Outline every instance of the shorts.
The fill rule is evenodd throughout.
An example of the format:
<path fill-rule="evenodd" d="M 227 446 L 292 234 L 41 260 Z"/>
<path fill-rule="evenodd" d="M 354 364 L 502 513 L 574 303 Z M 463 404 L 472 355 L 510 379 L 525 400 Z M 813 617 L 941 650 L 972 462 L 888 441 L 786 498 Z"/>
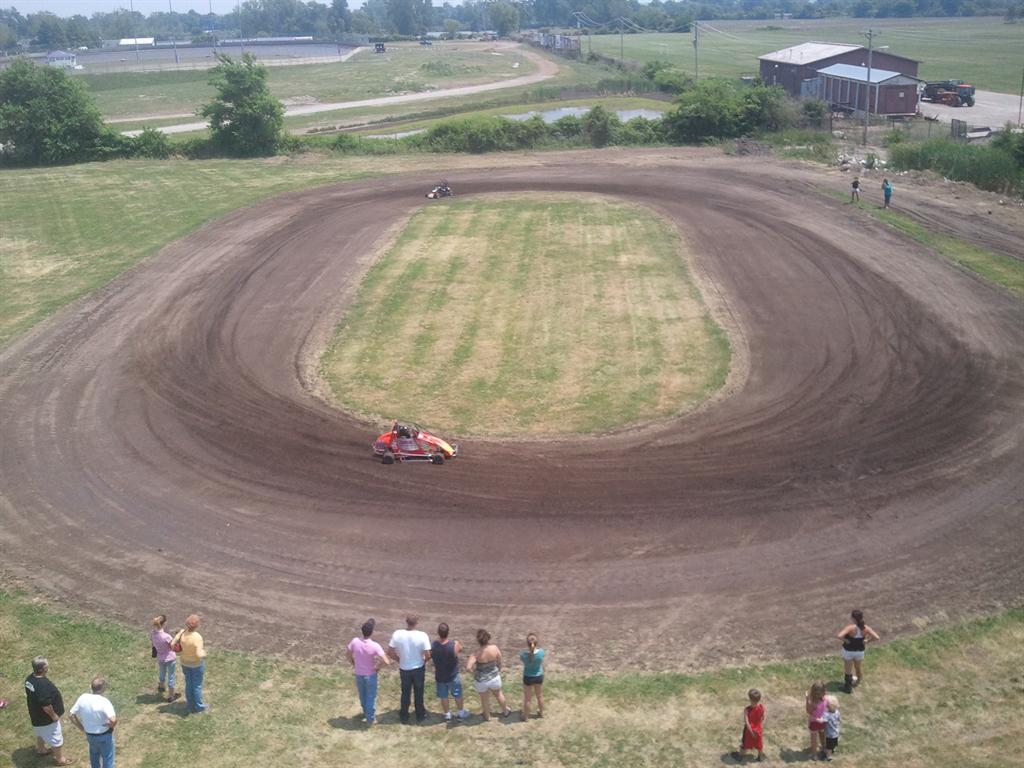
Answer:
<path fill-rule="evenodd" d="M 837 749 L 839 741 L 839 737 L 830 737 L 826 736 L 826 749 L 831 750 Z"/>
<path fill-rule="evenodd" d="M 808 724 L 809 730 L 812 732 L 823 732 L 826 727 L 826 723 L 823 721 L 819 721 L 811 720 Z"/>
<path fill-rule="evenodd" d="M 842 658 L 846 661 L 860 661 L 864 659 L 865 653 L 864 651 L 849 651 L 845 649 L 841 650 Z"/>
<path fill-rule="evenodd" d="M 446 683 L 436 682 L 436 695 L 438 699 L 446 699 L 450 698 L 461 699 L 463 696 L 463 690 L 460 676 L 456 675 L 454 679 Z"/>
<path fill-rule="evenodd" d="M 481 681 L 474 680 L 474 688 L 477 693 L 481 694 L 490 691 L 496 691 L 502 689 L 502 682 L 500 674 L 491 678 Z"/>
<path fill-rule="evenodd" d="M 64 743 L 60 721 L 59 720 L 48 725 L 42 726 L 33 726 L 33 730 L 36 736 L 42 740 L 48 747 L 55 748 L 61 747 Z"/>
<path fill-rule="evenodd" d="M 544 681 L 544 674 L 536 676 L 523 676 L 522 681 L 524 686 L 542 685 Z"/>

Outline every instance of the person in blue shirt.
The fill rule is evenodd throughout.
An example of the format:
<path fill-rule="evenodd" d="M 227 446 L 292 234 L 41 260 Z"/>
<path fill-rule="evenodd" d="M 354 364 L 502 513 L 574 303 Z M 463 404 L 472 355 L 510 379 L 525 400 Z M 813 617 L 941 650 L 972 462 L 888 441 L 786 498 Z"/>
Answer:
<path fill-rule="evenodd" d="M 883 208 L 889 208 L 893 191 L 893 187 L 887 178 L 884 178 L 881 187 L 883 192 L 884 200 Z"/>
<path fill-rule="evenodd" d="M 544 707 L 542 689 L 544 678 L 543 662 L 545 657 L 545 650 L 538 647 L 538 638 L 536 634 L 532 633 L 527 635 L 527 650 L 520 652 L 520 658 L 524 665 L 523 676 L 523 703 L 522 716 L 524 721 L 529 718 L 531 696 L 536 699 L 538 716 L 543 718 L 543 711 Z"/>

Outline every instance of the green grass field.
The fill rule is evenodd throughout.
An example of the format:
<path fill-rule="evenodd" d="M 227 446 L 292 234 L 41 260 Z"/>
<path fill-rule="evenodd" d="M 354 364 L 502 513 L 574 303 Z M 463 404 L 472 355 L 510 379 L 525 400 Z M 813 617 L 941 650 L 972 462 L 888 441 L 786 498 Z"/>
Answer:
<path fill-rule="evenodd" d="M 21 684 L 35 655 L 46 655 L 68 709 L 94 674 L 106 675 L 119 721 L 116 733 L 119 765 L 128 767 L 187 764 L 216 768 L 264 766 L 351 766 L 372 764 L 398 768 L 427 765 L 445 768 L 477 764 L 526 768 L 699 767 L 735 764 L 728 755 L 739 738 L 747 687 L 761 688 L 766 706 L 765 751 L 771 765 L 807 760 L 803 695 L 812 680 L 824 679 L 834 691 L 843 671 L 838 657 L 707 671 L 695 674 L 636 672 L 628 666 L 602 674 L 584 674 L 558 668 L 558 646 L 572 642 L 571 636 L 541 639 L 550 654 L 545 683 L 546 717 L 522 722 L 518 663 L 505 674 L 507 696 L 515 712 L 509 719 L 483 723 L 478 715 L 450 727 L 434 713 L 422 727 L 398 725 L 398 681 L 393 666 L 382 674 L 378 706 L 380 722 L 372 731 L 362 724 L 351 674 L 342 650 L 353 632 L 338 628 L 338 664 L 326 665 L 293 662 L 224 650 L 225 641 L 214 622 L 201 627 L 209 648 L 205 691 L 209 714 L 186 716 L 183 704 L 165 705 L 155 694 L 155 664 L 150 658 L 147 625 L 133 628 L 70 615 L 19 594 L 0 593 L 0 694 L 12 703 L 0 716 L 0 750 L 18 768 L 48 764 L 36 759 Z M 1020 713 L 1021 681 L 1018 650 L 1024 642 L 1024 611 L 1015 609 L 997 617 L 941 629 L 869 649 L 863 684 L 851 695 L 839 694 L 844 728 L 836 761 L 852 765 L 912 768 L 988 768 L 1015 765 L 1024 734 Z M 66 721 L 66 754 L 87 765 L 86 739 Z M 466 638 L 473 630 L 453 623 L 453 636 Z M 468 707 L 479 713 L 478 697 L 467 688 Z M 428 681 L 428 709 L 440 712 Z M 383 626 L 377 640 L 387 642 L 389 627 Z M 515 658 L 518 648 L 504 648 L 506 657 Z"/>
<path fill-rule="evenodd" d="M 713 21 L 704 23 L 722 32 L 709 30 L 700 36 L 700 75 L 734 77 L 744 74 L 757 74 L 759 69 L 757 57 L 769 52 L 808 41 L 867 44 L 861 33 L 869 28 L 882 34 L 875 39 L 878 46 L 889 46 L 892 53 L 921 60 L 919 76 L 926 80 L 958 78 L 973 83 L 977 88 L 1015 94 L 1019 92 L 1024 61 L 1024 24 L 1006 24 L 1001 17 L 977 17 L 973 18 L 838 19 L 773 21 Z M 694 51 L 691 34 L 644 34 L 624 36 L 624 58 L 635 61 L 667 60 L 693 75 Z M 619 35 L 592 36 L 593 51 L 618 58 L 620 50 Z"/>
<path fill-rule="evenodd" d="M 290 189 L 359 177 L 372 172 L 369 160 L 325 158 L 291 160 L 282 158 L 274 160 L 232 161 L 119 161 L 47 169 L 7 170 L 0 173 L 0 279 L 0 346 L 65 304 L 101 286 L 144 257 L 211 220 L 237 208 Z"/>
<path fill-rule="evenodd" d="M 511 50 L 493 52 L 481 44 L 440 43 L 429 48 L 410 43 L 390 46 L 387 55 L 377 55 L 370 51 L 361 51 L 346 62 L 269 67 L 268 85 L 274 96 L 287 102 L 335 102 L 365 99 L 398 93 L 423 91 L 514 78 L 532 73 L 536 68 L 532 61 Z M 189 70 L 145 73 L 115 73 L 81 76 L 105 117 L 193 113 L 196 108 L 213 96 L 208 71 Z"/>
<path fill-rule="evenodd" d="M 529 436 L 599 431 L 690 410 L 723 385 L 729 368 L 729 342 L 710 317 L 688 272 L 685 246 L 672 226 L 645 208 L 602 200 L 533 195 L 528 197 L 445 202 L 418 211 L 388 253 L 368 273 L 353 308 L 340 325 L 323 361 L 323 371 L 342 407 L 368 415 L 393 414 L 468 434 Z M 438 370 L 437 386 L 424 387 L 421 376 L 394 377 L 395 358 L 420 371 Z"/>

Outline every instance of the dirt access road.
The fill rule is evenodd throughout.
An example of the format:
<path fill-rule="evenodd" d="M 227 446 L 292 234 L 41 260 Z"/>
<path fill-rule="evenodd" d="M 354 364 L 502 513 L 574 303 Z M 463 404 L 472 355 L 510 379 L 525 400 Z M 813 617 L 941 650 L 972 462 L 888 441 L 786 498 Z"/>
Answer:
<path fill-rule="evenodd" d="M 539 631 L 556 664 L 588 668 L 676 668 L 823 652 L 851 607 L 862 606 L 887 637 L 1018 602 L 1024 585 L 1021 556 L 1024 327 L 1019 300 L 938 258 L 857 210 L 815 192 L 822 184 L 846 189 L 839 174 L 780 162 L 725 157 L 699 150 L 523 155 L 519 166 L 452 170 L 447 176 L 458 195 L 528 191 L 605 194 L 644 204 L 676 222 L 695 254 L 692 268 L 734 346 L 734 367 L 725 392 L 696 414 L 611 435 L 562 441 L 505 443 L 462 436 L 464 455 L 444 466 L 385 466 L 369 457 L 376 426 L 347 417 L 319 399 L 318 356 L 380 246 L 421 205 L 432 176 L 410 174 L 291 193 L 232 214 L 171 245 L 91 297 L 69 306 L 0 353 L 0 534 L 7 578 L 66 604 L 145 628 L 151 614 L 203 611 L 211 643 L 329 660 L 364 618 L 375 615 L 386 635 L 408 609 L 419 611 L 428 627 L 444 618 L 464 640 L 480 625 L 515 646 L 526 631 Z M 1024 243 L 1020 218 L 977 218 L 903 186 L 898 200 L 922 220 L 953 217 L 969 239 L 998 229 L 1001 241 Z M 442 361 L 423 386 L 444 379 Z"/>
<path fill-rule="evenodd" d="M 550 78 L 558 73 L 558 64 L 524 47 L 518 52 L 538 65 L 538 70 L 532 74 L 507 80 L 429 91 L 374 98 L 347 102 L 306 104 L 285 107 L 285 117 L 364 107 L 393 105 L 433 99 L 464 96 L 534 84 Z M 160 132 L 170 134 L 191 132 L 208 128 L 208 122 L 190 122 L 182 124 L 159 127 Z M 519 45 L 507 43 L 496 43 L 494 47 L 507 50 L 520 49 Z M 124 135 L 133 136 L 140 134 L 141 130 L 123 131 Z"/>

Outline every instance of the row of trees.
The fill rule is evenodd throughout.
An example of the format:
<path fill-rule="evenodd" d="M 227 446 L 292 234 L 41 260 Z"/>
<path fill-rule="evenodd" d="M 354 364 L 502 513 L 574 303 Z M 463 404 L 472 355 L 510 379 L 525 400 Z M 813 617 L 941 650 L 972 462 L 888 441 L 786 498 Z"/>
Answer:
<path fill-rule="evenodd" d="M 14 49 L 20 41 L 43 48 L 58 48 L 99 45 L 101 40 L 140 36 L 168 39 L 202 39 L 209 36 L 271 36 L 308 35 L 333 39 L 345 31 L 373 35 L 416 35 L 431 30 L 494 30 L 506 33 L 519 27 L 574 26 L 577 10 L 600 22 L 627 16 L 641 27 L 654 30 L 681 29 L 695 19 L 772 19 L 776 13 L 788 13 L 802 19 L 840 16 L 877 17 L 1002 15 L 1010 21 L 1024 17 L 1024 0 L 702 0 L 653 0 L 649 4 L 634 0 L 469 0 L 459 4 L 448 3 L 435 7 L 430 0 L 364 0 L 358 8 L 349 8 L 349 0 L 245 0 L 237 10 L 222 15 L 196 12 L 154 12 L 148 16 L 127 10 L 61 17 L 49 12 L 22 14 L 14 8 L 0 8 L 0 51 Z"/>

